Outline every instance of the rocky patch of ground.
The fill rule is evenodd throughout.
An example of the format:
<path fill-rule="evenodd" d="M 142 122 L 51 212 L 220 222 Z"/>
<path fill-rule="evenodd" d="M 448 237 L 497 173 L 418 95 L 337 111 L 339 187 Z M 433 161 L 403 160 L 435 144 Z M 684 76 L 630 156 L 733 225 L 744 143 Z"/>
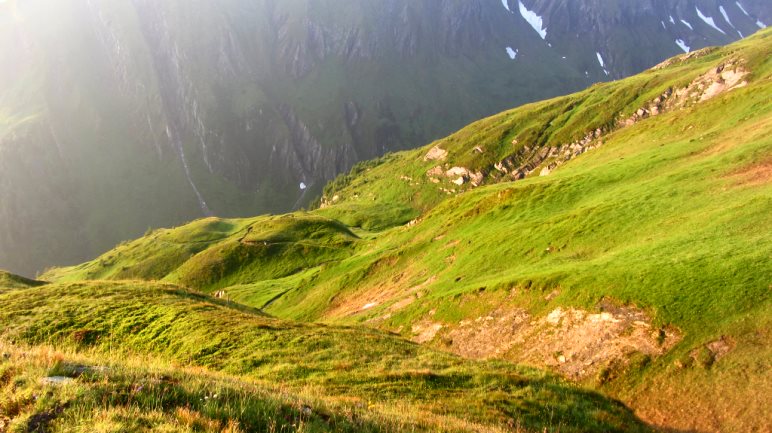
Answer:
<path fill-rule="evenodd" d="M 447 150 L 442 149 L 438 146 L 434 146 L 424 157 L 424 161 L 441 161 L 445 160 L 448 154 Z"/>
<path fill-rule="evenodd" d="M 413 340 L 422 343 L 434 340 L 456 353 L 466 357 L 482 359 L 499 358 L 545 366 L 572 379 L 581 380 L 598 375 L 603 369 L 625 365 L 633 355 L 652 357 L 660 356 L 674 346 L 681 338 L 680 332 L 672 328 L 657 328 L 652 325 L 649 317 L 642 309 L 605 303 L 595 311 L 559 307 L 542 317 L 534 317 L 525 310 L 510 304 L 502 305 L 487 315 L 463 321 L 453 326 L 428 320 L 417 323 L 413 328 Z"/>

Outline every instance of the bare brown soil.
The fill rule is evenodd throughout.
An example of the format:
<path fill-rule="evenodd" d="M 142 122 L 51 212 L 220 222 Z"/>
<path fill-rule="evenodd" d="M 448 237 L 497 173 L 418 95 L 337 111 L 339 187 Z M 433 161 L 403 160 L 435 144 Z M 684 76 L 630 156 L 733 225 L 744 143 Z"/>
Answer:
<path fill-rule="evenodd" d="M 453 352 L 468 358 L 486 359 L 491 358 L 507 359 L 547 367 L 571 379 L 582 380 L 598 374 L 605 368 L 623 366 L 633 355 L 653 357 L 660 356 L 674 346 L 681 338 L 680 332 L 673 328 L 656 328 L 651 325 L 651 320 L 645 312 L 637 308 L 604 303 L 595 311 L 559 307 L 542 317 L 534 317 L 525 310 L 514 305 L 505 303 L 486 315 L 463 321 L 453 326 L 433 321 L 429 318 L 415 324 L 412 329 L 414 341 L 421 343 L 437 340 Z"/>

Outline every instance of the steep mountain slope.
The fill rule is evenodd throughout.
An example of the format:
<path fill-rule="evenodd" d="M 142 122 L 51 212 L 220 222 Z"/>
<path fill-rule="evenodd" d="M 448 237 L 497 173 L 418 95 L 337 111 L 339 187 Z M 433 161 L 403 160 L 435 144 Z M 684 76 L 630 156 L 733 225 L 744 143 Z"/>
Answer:
<path fill-rule="evenodd" d="M 110 392 L 109 378 L 119 378 L 111 387 L 129 398 L 111 397 L 110 415 L 126 410 L 139 412 L 147 427 L 133 431 L 148 431 L 161 422 L 150 415 L 156 410 L 167 423 L 182 407 L 208 415 L 216 426 L 234 421 L 246 431 L 265 431 L 269 423 L 284 424 L 287 431 L 499 431 L 509 427 L 524 431 L 612 432 L 648 430 L 622 405 L 532 368 L 518 367 L 498 362 L 474 362 L 422 347 L 385 333 L 365 329 L 284 322 L 171 285 L 132 283 L 83 283 L 52 285 L 0 294 L 1 338 L 36 344 L 53 344 L 89 352 L 94 356 L 111 354 L 113 363 L 123 354 L 153 354 L 157 359 L 199 366 L 239 377 L 208 389 L 195 383 L 181 383 L 170 377 L 154 384 L 141 378 L 131 387 L 114 367 L 80 368 L 85 374 L 76 384 L 90 392 L 64 393 L 47 399 L 58 428 L 52 431 L 71 431 L 70 417 L 76 417 L 77 424 L 86 427 L 100 405 L 99 393 Z M 276 408 L 278 402 L 292 399 L 292 393 L 314 395 L 314 407 L 305 402 Z M 0 408 L 0 417 L 18 401 L 24 403 L 24 392 L 11 385 L 12 398 Z M 30 407 L 27 414 L 11 414 L 22 426 L 25 417 L 39 418 L 43 408 Z M 257 388 L 256 378 L 264 389 L 251 404 L 244 396 L 245 388 Z M 59 363 L 52 370 L 77 377 L 76 366 Z M 289 425 L 288 419 L 310 424 L 306 426 Z M 32 362 L 15 361 L 26 369 Z M 1 388 L 10 377 L 2 373 Z M 199 372 L 202 378 L 218 376 Z"/>
<path fill-rule="evenodd" d="M 535 28 L 541 29 L 546 42 L 592 74 L 599 70 L 613 78 L 619 78 L 639 72 L 661 61 L 665 56 L 702 48 L 711 45 L 724 44 L 752 34 L 772 21 L 772 9 L 762 0 L 731 1 L 719 0 L 654 0 L 632 1 L 600 0 L 577 1 L 561 0 L 523 0 L 508 2 L 511 10 L 521 12 Z"/>
<path fill-rule="evenodd" d="M 768 30 L 728 47 L 707 49 L 673 58 L 642 74 L 621 81 L 595 85 L 583 92 L 524 106 L 481 121 L 418 150 L 396 153 L 358 166 L 326 187 L 321 208 L 313 212 L 240 220 L 205 220 L 129 242 L 90 263 L 48 272 L 43 278 L 58 281 L 104 278 L 164 279 L 207 291 L 224 290 L 226 297 L 282 318 L 375 326 L 423 343 L 474 358 L 500 358 L 546 366 L 566 376 L 618 396 L 653 423 L 670 428 L 715 431 L 761 431 L 770 415 L 762 397 L 772 390 L 768 375 L 772 266 L 770 156 L 772 129 L 772 32 Z M 673 401 L 690 410 L 687 414 L 672 410 Z"/>
<path fill-rule="evenodd" d="M 239 216 L 288 211 L 306 205 L 328 180 L 360 160 L 423 144 L 479 118 L 519 104 L 577 90 L 593 82 L 636 72 L 680 51 L 674 39 L 684 40 L 692 48 L 730 41 L 751 32 L 770 17 L 767 2 L 746 0 L 740 3 L 698 1 L 697 5 L 724 33 L 704 24 L 691 1 L 651 2 L 503 2 L 496 0 L 390 1 L 332 0 L 318 1 L 232 0 L 217 2 L 123 0 L 114 2 L 33 0 L 0 2 L 0 79 L 6 84 L 0 92 L 0 266 L 30 275 L 46 266 L 77 263 L 126 238 L 138 236 L 149 227 L 167 226 L 207 215 Z M 693 31 L 668 24 L 665 15 L 692 23 Z M 531 26 L 541 20 L 547 34 Z M 659 28 L 662 19 L 669 27 L 666 33 Z M 730 21 L 722 21 L 720 5 Z"/>

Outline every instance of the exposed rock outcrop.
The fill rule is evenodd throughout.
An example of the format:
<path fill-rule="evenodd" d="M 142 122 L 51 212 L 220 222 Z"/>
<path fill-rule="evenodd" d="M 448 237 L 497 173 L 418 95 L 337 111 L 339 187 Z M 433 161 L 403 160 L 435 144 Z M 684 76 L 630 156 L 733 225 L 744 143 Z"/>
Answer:
<path fill-rule="evenodd" d="M 523 179 L 538 171 L 538 176 L 547 176 L 559 166 L 584 153 L 602 146 L 604 136 L 619 129 L 629 127 L 643 120 L 670 111 L 705 102 L 723 93 L 745 86 L 748 73 L 741 60 L 735 59 L 712 68 L 696 78 L 685 87 L 676 89 L 668 88 L 661 94 L 627 116 L 621 114 L 611 129 L 599 128 L 586 132 L 581 139 L 565 144 L 544 147 L 524 145 L 507 157 L 476 173 L 462 167 L 453 167 L 445 172 L 445 176 L 458 186 L 464 186 L 470 179 L 472 188 L 484 184 L 486 180 L 499 181 L 503 179 L 515 181 Z M 433 179 L 438 177 L 442 169 L 438 166 L 428 171 L 426 175 Z M 518 146 L 517 139 L 512 144 Z M 430 153 L 436 152 L 434 147 Z"/>
<path fill-rule="evenodd" d="M 512 305 L 504 304 L 488 314 L 475 319 L 462 321 L 457 325 L 448 325 L 427 320 L 419 323 L 413 328 L 414 340 L 418 342 L 436 341 L 454 352 L 466 357 L 483 359 L 492 358 L 504 358 L 548 367 L 570 378 L 579 380 L 605 374 L 606 369 L 618 368 L 628 362 L 632 356 L 658 357 L 671 349 L 681 338 L 680 331 L 672 327 L 654 328 L 647 314 L 636 308 L 604 303 L 597 312 L 571 308 L 556 308 L 544 317 L 534 317 L 526 311 Z"/>
<path fill-rule="evenodd" d="M 438 146 L 433 146 L 429 151 L 424 157 L 424 161 L 443 161 L 447 158 L 448 152 Z"/>

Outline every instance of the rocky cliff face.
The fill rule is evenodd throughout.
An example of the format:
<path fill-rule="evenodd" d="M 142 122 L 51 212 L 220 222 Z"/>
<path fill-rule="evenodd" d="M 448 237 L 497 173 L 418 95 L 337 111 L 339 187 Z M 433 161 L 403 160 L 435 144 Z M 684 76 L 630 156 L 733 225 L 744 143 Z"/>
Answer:
<path fill-rule="evenodd" d="M 475 119 L 523 103 L 565 93 L 598 81 L 634 73 L 680 51 L 678 40 L 690 49 L 740 38 L 769 20 L 770 7 L 758 0 L 736 2 L 647 0 L 643 2 L 499 0 L 283 0 L 163 1 L 31 0 L 0 3 L 0 79 L 7 84 L 0 94 L 0 267 L 31 274 L 45 266 L 78 262 L 126 238 L 136 236 L 151 226 L 167 226 L 209 214 L 233 216 L 285 211 L 307 204 L 328 180 L 360 160 L 427 143 Z"/>
<path fill-rule="evenodd" d="M 515 10 L 519 10 L 531 16 L 531 21 L 539 22 L 545 31 L 545 41 L 569 59 L 586 68 L 589 73 L 598 69 L 611 78 L 621 78 L 641 71 L 657 63 L 666 57 L 712 45 L 726 44 L 752 34 L 772 21 L 772 9 L 767 2 L 756 0 L 645 0 L 639 1 L 593 0 L 574 1 L 566 0 L 504 0 Z"/>

